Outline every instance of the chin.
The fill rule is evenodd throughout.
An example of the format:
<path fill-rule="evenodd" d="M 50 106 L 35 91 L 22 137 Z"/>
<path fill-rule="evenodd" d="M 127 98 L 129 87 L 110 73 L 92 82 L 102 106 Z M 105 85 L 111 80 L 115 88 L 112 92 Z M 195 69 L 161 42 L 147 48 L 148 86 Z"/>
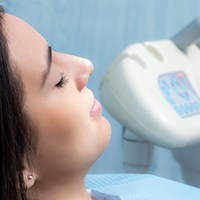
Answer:
<path fill-rule="evenodd" d="M 103 126 L 102 124 L 100 131 L 101 130 L 100 136 L 103 140 L 102 145 L 102 150 L 101 154 L 102 154 L 108 145 L 111 137 L 111 131 L 112 131 L 110 123 L 105 117 L 102 117 L 103 122 Z"/>
<path fill-rule="evenodd" d="M 106 119 L 108 118 L 103 117 L 105 121 L 105 132 L 107 132 L 108 138 L 108 143 L 109 143 L 111 135 L 112 130 L 110 122 Z"/>
<path fill-rule="evenodd" d="M 101 117 L 101 122 L 98 127 L 98 132 L 97 132 L 93 134 L 97 134 L 96 142 L 95 147 L 95 149 L 93 145 L 93 150 L 91 151 L 87 157 L 89 160 L 88 164 L 88 169 L 90 169 L 92 165 L 96 162 L 103 153 L 107 147 L 109 143 L 111 136 L 111 126 L 109 122 L 105 117 Z"/>

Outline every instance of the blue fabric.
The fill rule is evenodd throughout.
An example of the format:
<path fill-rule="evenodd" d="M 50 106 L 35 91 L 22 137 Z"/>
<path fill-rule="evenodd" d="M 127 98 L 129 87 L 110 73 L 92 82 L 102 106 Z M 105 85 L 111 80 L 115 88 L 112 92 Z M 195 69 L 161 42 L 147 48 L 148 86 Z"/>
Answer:
<path fill-rule="evenodd" d="M 159 177 L 151 175 L 129 174 L 109 174 L 105 175 L 88 175 L 86 178 L 86 187 L 90 189 L 92 193 L 96 198 L 98 200 L 200 200 L 200 189 L 187 185 Z"/>

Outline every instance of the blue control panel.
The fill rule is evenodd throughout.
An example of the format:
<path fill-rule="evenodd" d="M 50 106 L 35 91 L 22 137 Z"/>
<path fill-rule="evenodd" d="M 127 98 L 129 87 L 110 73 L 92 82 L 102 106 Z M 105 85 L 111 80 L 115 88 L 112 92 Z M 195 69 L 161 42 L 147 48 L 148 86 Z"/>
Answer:
<path fill-rule="evenodd" d="M 159 86 L 165 98 L 175 111 L 182 117 L 188 117 L 193 115 L 200 114 L 200 99 L 197 95 L 192 87 L 190 82 L 187 76 L 184 72 L 180 71 L 181 72 L 177 72 L 160 75 L 158 79 Z"/>

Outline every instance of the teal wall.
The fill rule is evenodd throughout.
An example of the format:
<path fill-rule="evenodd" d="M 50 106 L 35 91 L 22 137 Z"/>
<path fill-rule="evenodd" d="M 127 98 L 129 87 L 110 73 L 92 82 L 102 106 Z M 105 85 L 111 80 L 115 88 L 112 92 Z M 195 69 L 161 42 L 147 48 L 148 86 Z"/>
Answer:
<path fill-rule="evenodd" d="M 128 45 L 132 43 L 172 37 L 178 31 L 196 17 L 200 14 L 200 0 L 10 0 L 2 3 L 7 9 L 7 11 L 24 19 L 39 31 L 49 42 L 56 50 L 89 58 L 94 63 L 95 69 L 88 85 L 94 92 L 99 99 L 99 88 L 100 82 L 108 66 L 119 53 Z M 90 171 L 92 173 L 122 172 L 121 155 L 122 150 L 121 143 L 121 131 L 122 127 L 104 110 L 104 114 L 109 118 L 113 128 L 113 132 L 111 142 L 107 150 L 101 158 Z M 151 173 L 181 181 L 179 166 L 173 159 L 169 150 L 156 147 L 151 168 Z"/>

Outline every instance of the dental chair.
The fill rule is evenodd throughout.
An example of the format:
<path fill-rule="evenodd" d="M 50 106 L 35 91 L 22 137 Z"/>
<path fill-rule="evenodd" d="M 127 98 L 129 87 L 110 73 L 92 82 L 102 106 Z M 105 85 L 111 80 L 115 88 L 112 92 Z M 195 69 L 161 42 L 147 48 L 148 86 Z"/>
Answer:
<path fill-rule="evenodd" d="M 179 183 L 152 175 L 132 174 L 118 174 L 112 175 L 108 174 L 106 175 L 88 175 L 86 178 L 86 184 L 87 188 L 91 188 L 88 191 L 95 200 L 200 200 L 200 189 L 187 185 Z"/>
<path fill-rule="evenodd" d="M 194 158 L 192 151 L 198 147 L 200 152 L 200 55 L 200 43 L 198 40 L 200 37 L 200 19 L 196 19 L 179 33 L 171 39 L 147 42 L 131 45 L 124 50 L 114 61 L 108 69 L 101 84 L 100 90 L 102 102 L 112 116 L 120 122 L 124 128 L 123 134 L 124 144 L 124 164 L 129 167 L 134 165 L 144 169 L 148 167 L 151 160 L 154 144 L 165 148 L 172 149 L 175 159 L 181 164 L 183 175 L 187 183 L 197 186 L 200 181 L 200 159 Z M 200 190 L 191 186 L 178 183 L 165 179 L 150 175 L 138 175 L 128 174 L 126 175 L 116 175 L 88 176 L 86 182 L 91 189 L 104 199 L 104 193 L 108 194 L 105 199 L 157 199 L 161 200 L 182 199 L 192 199 L 193 200 L 200 199 Z M 191 177 L 195 177 L 195 181 L 193 181 Z M 193 170 L 193 175 L 190 171 Z M 121 186 L 124 189 L 120 190 Z M 129 191 L 132 196 L 129 196 Z"/>

